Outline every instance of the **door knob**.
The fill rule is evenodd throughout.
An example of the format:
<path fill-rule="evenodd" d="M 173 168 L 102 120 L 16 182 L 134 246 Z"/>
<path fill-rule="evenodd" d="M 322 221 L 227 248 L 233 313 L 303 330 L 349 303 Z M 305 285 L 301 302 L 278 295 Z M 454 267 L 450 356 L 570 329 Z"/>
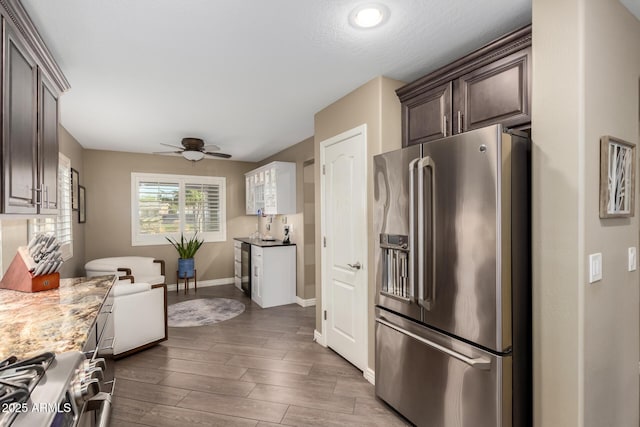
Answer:
<path fill-rule="evenodd" d="M 347 264 L 349 267 L 357 270 L 361 269 L 361 264 L 358 262 L 357 262 L 353 264 Z"/>

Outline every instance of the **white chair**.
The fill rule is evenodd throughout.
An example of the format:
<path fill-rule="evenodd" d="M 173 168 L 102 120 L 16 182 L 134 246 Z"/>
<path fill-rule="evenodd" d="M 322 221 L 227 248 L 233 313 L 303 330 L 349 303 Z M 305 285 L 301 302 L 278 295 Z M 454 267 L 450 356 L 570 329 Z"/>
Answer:
<path fill-rule="evenodd" d="M 145 282 L 153 285 L 165 283 L 165 265 L 164 260 L 157 260 L 151 257 L 129 256 L 111 257 L 92 260 L 85 264 L 85 268 L 88 276 L 90 271 L 92 276 L 107 275 L 114 274 L 120 276 L 120 280 L 129 280 L 132 282 Z"/>
<path fill-rule="evenodd" d="M 113 336 L 113 358 L 120 358 L 150 347 L 167 339 L 167 290 L 164 281 L 164 261 L 146 257 L 113 257 L 93 260 L 85 264 L 85 268 L 87 277 L 106 275 L 117 275 L 120 279 L 114 284 L 112 292 L 114 297 L 113 312 L 113 331 L 105 331 L 105 337 Z"/>

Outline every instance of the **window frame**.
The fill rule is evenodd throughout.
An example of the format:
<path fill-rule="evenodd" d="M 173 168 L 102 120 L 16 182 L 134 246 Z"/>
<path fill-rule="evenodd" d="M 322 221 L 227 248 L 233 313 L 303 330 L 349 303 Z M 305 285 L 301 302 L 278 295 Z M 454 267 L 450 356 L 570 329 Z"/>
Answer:
<path fill-rule="evenodd" d="M 198 238 L 207 242 L 223 242 L 227 241 L 226 232 L 226 178 L 222 177 L 155 173 L 131 172 L 131 246 L 171 245 L 165 237 L 179 239 L 182 232 L 187 236 L 192 235 L 190 231 L 184 232 L 185 220 L 184 216 L 185 208 L 185 185 L 189 184 L 202 185 L 219 185 L 219 214 L 220 230 L 216 232 L 198 232 Z M 140 234 L 139 197 L 139 183 L 153 181 L 178 184 L 178 197 L 179 231 L 174 233 L 147 235 Z"/>
<path fill-rule="evenodd" d="M 58 237 L 58 229 L 59 219 L 63 209 L 62 205 L 65 199 L 65 193 L 68 204 L 67 210 L 70 241 L 61 243 L 60 251 L 62 255 L 63 261 L 67 261 L 73 257 L 73 246 L 74 242 L 73 223 L 73 212 L 71 204 L 71 159 L 59 152 L 58 167 L 58 177 L 57 181 L 58 189 L 58 213 L 55 215 L 44 215 L 28 220 L 28 242 L 32 239 L 35 233 L 40 232 L 39 228 L 42 227 L 36 222 L 50 220 L 54 220 L 54 232 L 57 239 Z M 63 167 L 68 171 L 68 185 L 66 189 L 60 187 L 60 168 Z"/>

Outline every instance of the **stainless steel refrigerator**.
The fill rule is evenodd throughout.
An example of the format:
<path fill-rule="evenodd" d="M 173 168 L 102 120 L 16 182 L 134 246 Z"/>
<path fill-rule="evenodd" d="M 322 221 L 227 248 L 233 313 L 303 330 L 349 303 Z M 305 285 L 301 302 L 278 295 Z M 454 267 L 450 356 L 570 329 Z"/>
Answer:
<path fill-rule="evenodd" d="M 374 160 L 374 180 L 375 202 L 374 225 L 379 240 L 376 246 L 376 343 L 375 386 L 377 395 L 416 425 L 434 427 L 489 427 L 526 426 L 531 424 L 531 301 L 530 220 L 530 143 L 524 134 L 504 131 L 499 124 L 376 156 Z"/>

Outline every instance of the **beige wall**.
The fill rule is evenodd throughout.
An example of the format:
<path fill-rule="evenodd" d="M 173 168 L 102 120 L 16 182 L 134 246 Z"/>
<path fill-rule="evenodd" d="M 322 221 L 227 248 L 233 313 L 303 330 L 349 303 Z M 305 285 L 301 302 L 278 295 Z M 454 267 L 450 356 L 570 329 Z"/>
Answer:
<path fill-rule="evenodd" d="M 611 135 L 638 144 L 639 136 L 640 23 L 619 2 L 600 0 L 585 0 L 585 34 L 584 41 L 585 57 L 585 117 L 584 124 L 585 158 L 585 258 L 590 253 L 603 252 L 603 282 L 585 287 L 584 328 L 584 413 L 585 425 L 594 427 L 610 424 L 621 426 L 638 426 L 640 422 L 638 403 L 640 398 L 638 368 L 640 339 L 639 316 L 639 271 L 627 272 L 628 247 L 638 247 L 639 231 L 639 211 L 630 219 L 600 220 L 597 213 L 599 208 L 599 182 L 600 154 L 598 140 L 602 135 Z M 636 198 L 638 190 L 636 178 Z"/>
<path fill-rule="evenodd" d="M 65 262 L 61 271 L 61 277 L 78 277 L 84 275 L 85 253 L 85 224 L 78 223 L 78 212 L 72 212 L 73 236 L 73 257 L 69 260 Z M 83 176 L 84 178 L 84 163 L 83 159 L 84 149 L 74 137 L 63 127 L 59 125 L 59 150 L 71 160 L 71 167 L 79 172 L 80 180 L 80 184 L 84 185 Z"/>
<path fill-rule="evenodd" d="M 244 173 L 256 167 L 255 163 L 208 159 L 193 163 L 187 161 L 180 157 L 93 150 L 85 150 L 84 174 L 80 177 L 87 190 L 87 221 L 85 225 L 86 251 L 85 260 L 111 256 L 137 255 L 153 257 L 166 260 L 167 272 L 167 283 L 175 283 L 178 255 L 171 245 L 131 246 L 131 172 L 162 173 L 226 177 L 226 194 L 227 238 L 226 242 L 205 243 L 195 256 L 198 280 L 233 279 L 233 237 L 248 236 L 253 230 L 255 217 L 245 216 L 245 188 Z"/>
<path fill-rule="evenodd" d="M 275 161 L 292 162 L 296 163 L 296 214 L 278 215 L 274 216 L 273 221 L 270 225 L 269 233 L 277 239 L 282 239 L 284 235 L 284 224 L 292 225 L 291 242 L 296 244 L 297 262 L 297 289 L 296 293 L 298 297 L 305 300 L 315 298 L 315 288 L 305 287 L 305 255 L 304 212 L 304 162 L 313 158 L 314 150 L 314 138 L 310 137 L 276 154 L 265 159 L 258 163 L 259 166 Z M 266 233 L 267 218 L 260 218 L 259 220 L 261 233 Z"/>
<path fill-rule="evenodd" d="M 315 115 L 315 158 L 320 159 L 320 144 L 327 139 L 363 124 L 367 124 L 367 212 L 362 213 L 366 221 L 369 237 L 367 266 L 375 266 L 373 262 L 375 238 L 372 234 L 373 190 L 372 166 L 373 156 L 394 149 L 401 147 L 400 121 L 401 117 L 400 103 L 394 91 L 405 83 L 378 76 L 322 110 Z M 367 303 L 368 365 L 372 370 L 374 366 L 374 315 L 375 285 L 374 268 L 366 268 L 368 280 Z M 322 320 L 321 287 L 322 279 L 320 238 L 317 238 L 316 249 L 316 329 L 322 333 Z M 321 236 L 320 219 L 321 208 L 320 175 L 321 165 L 316 161 L 315 168 L 316 236 Z"/>
<path fill-rule="evenodd" d="M 18 247 L 27 244 L 28 235 L 27 219 L 17 218 L 15 215 L 12 219 L 0 219 L 2 252 L 2 263 L 3 273 L 7 269 L 9 265 L 16 253 Z M 64 263 L 60 273 L 62 278 L 77 277 L 83 275 L 84 257 L 84 224 L 78 223 L 77 212 L 73 212 L 72 221 L 73 227 L 72 231 L 73 235 L 73 257 Z M 71 160 L 71 168 L 78 169 L 81 179 L 83 175 L 83 149 L 76 139 L 63 127 L 59 125 L 59 151 Z"/>
<path fill-rule="evenodd" d="M 534 422 L 536 426 L 639 426 L 638 406 L 639 396 L 638 363 L 639 357 L 638 272 L 627 272 L 627 247 L 638 246 L 638 212 L 630 219 L 600 220 L 599 215 L 599 138 L 604 135 L 612 135 L 637 144 L 639 112 L 638 85 L 640 74 L 640 23 L 615 0 L 567 0 L 559 1 L 533 0 L 533 206 Z M 603 281 L 588 284 L 588 255 L 597 252 L 603 255 Z"/>

